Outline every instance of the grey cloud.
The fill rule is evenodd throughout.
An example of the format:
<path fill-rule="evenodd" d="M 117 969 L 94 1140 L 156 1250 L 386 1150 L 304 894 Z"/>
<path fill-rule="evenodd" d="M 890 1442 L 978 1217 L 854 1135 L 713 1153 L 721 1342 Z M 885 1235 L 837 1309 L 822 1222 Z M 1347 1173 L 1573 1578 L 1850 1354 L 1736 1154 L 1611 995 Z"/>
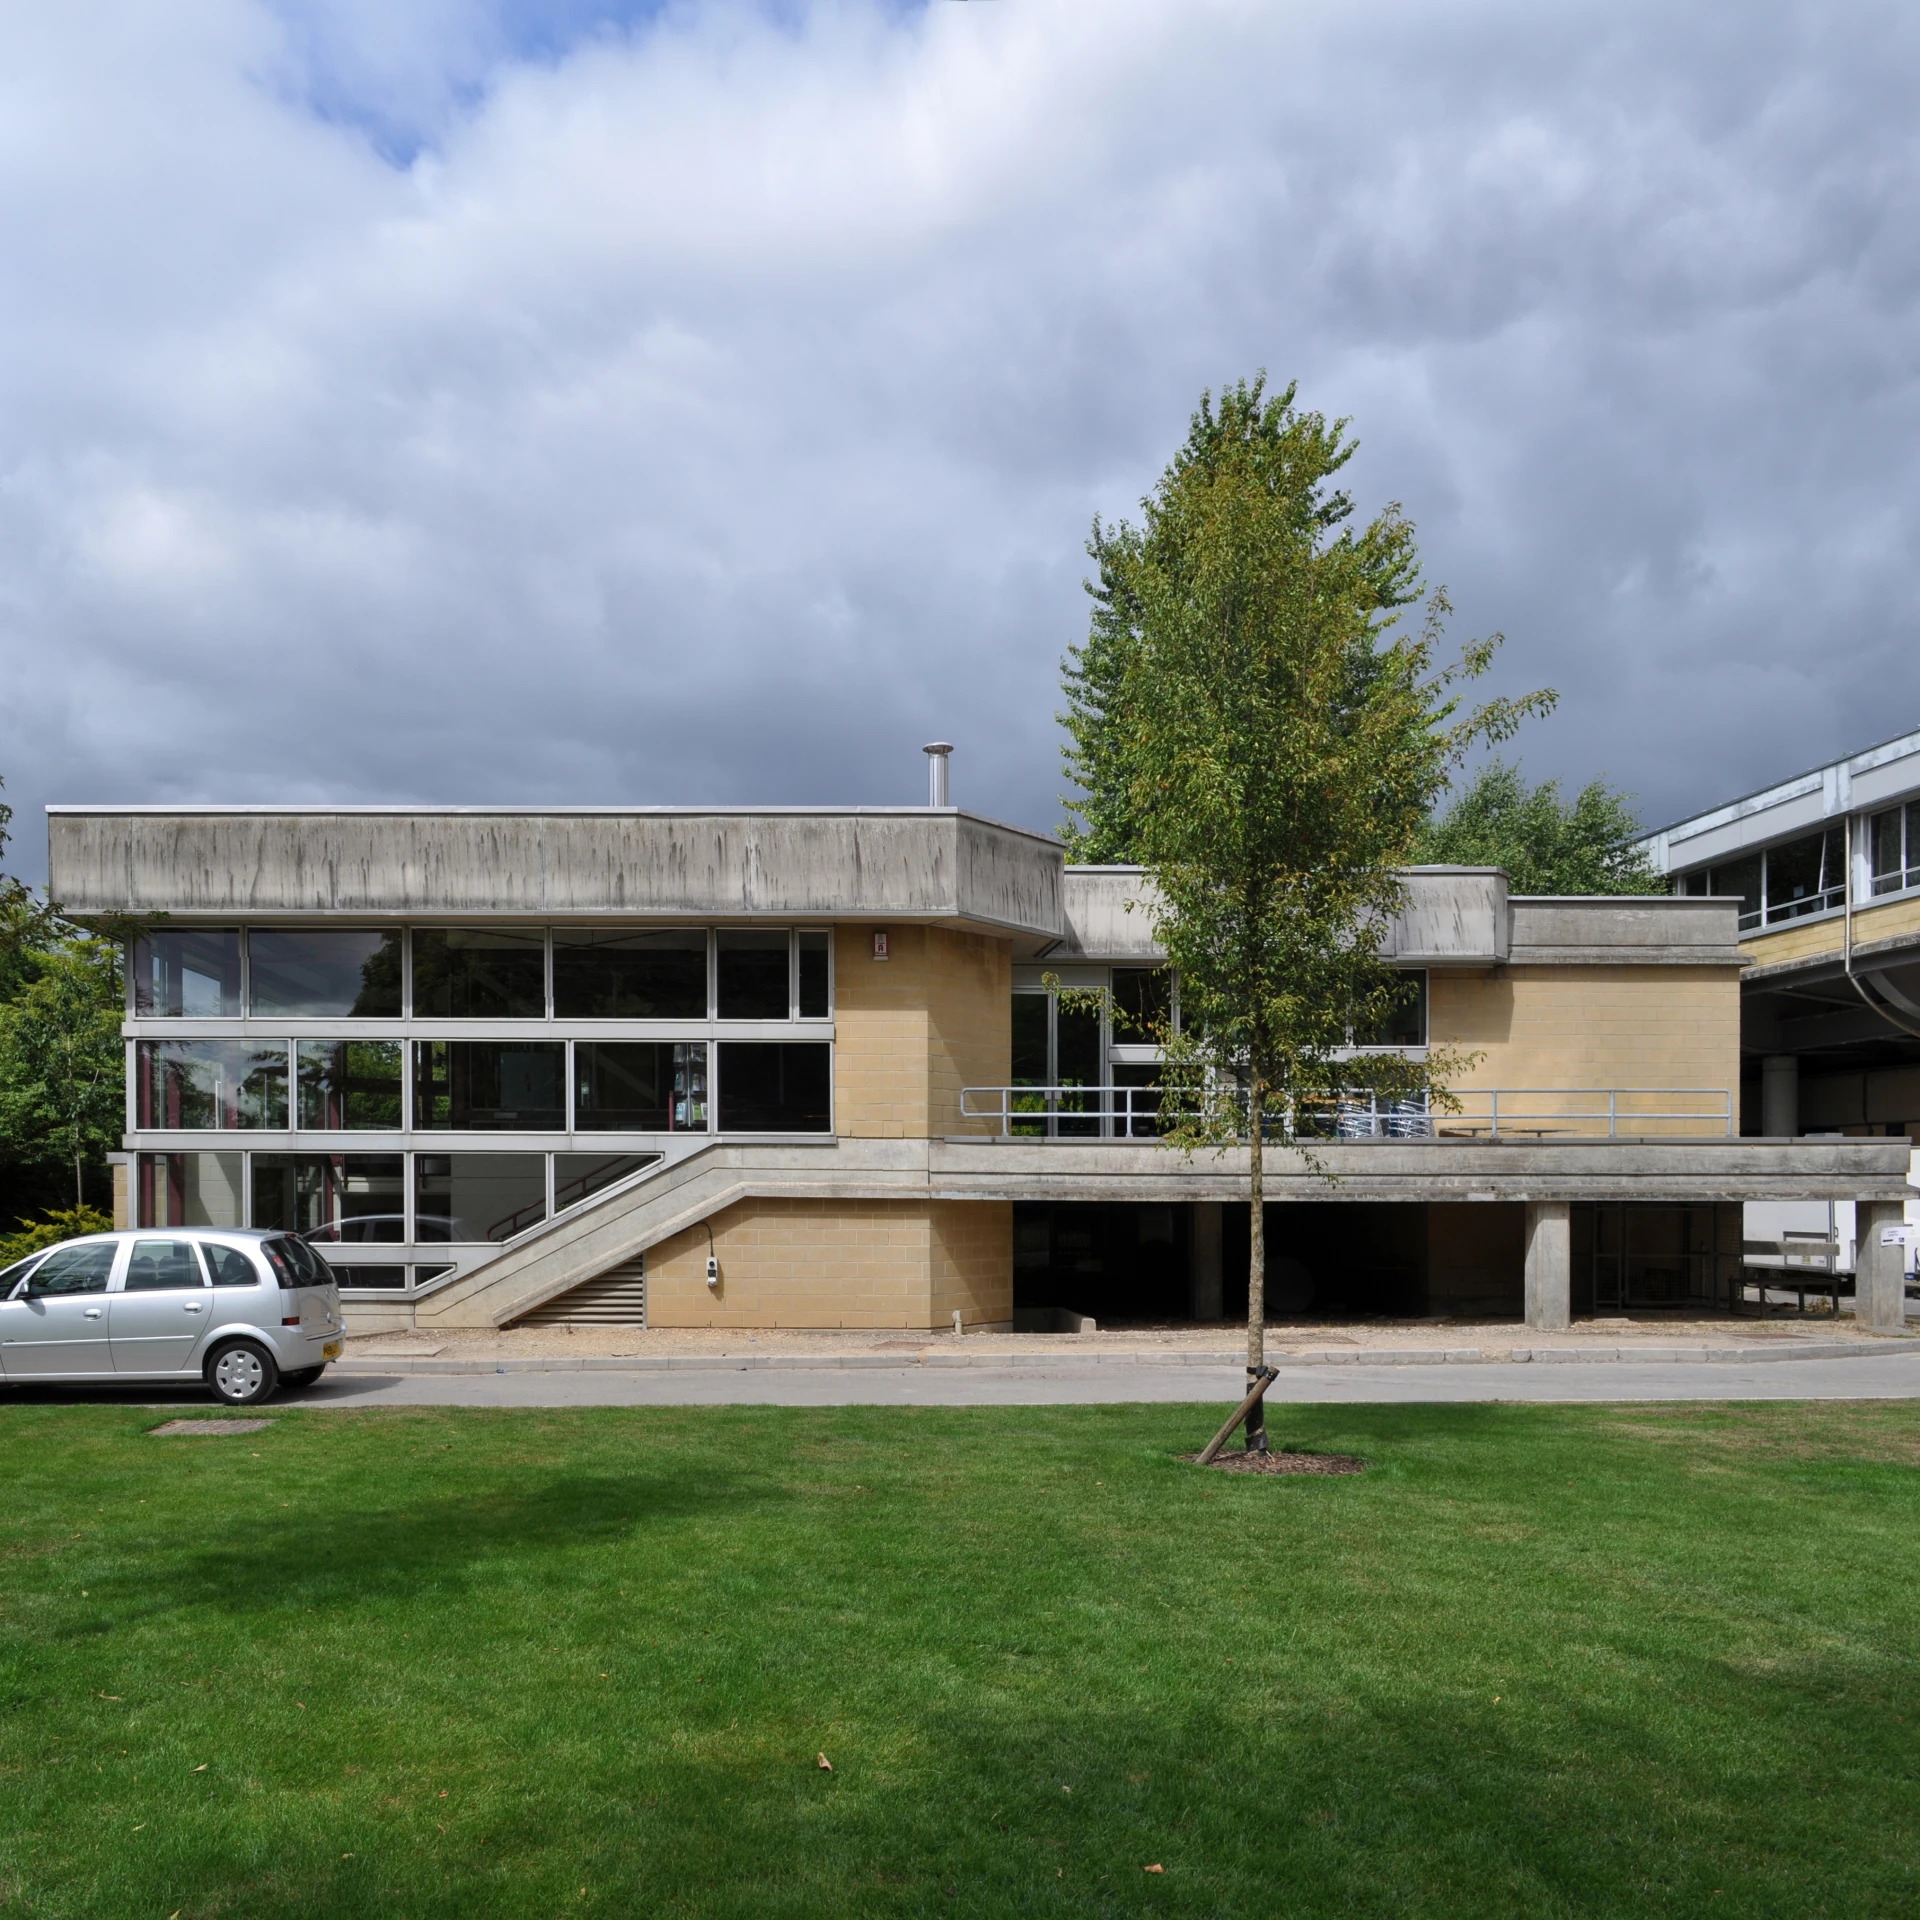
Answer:
<path fill-rule="evenodd" d="M 1264 365 L 1360 430 L 1359 501 L 1403 500 L 1466 631 L 1506 630 L 1505 685 L 1556 684 L 1564 708 L 1522 743 L 1530 766 L 1578 780 L 1604 769 L 1661 818 L 1914 722 L 1916 28 L 1896 9 L 1597 7 L 1087 3 L 668 12 L 549 45 L 533 15 L 437 5 L 338 16 L 321 87 L 301 20 L 234 0 L 186 0 L 93 30 L 54 13 L 8 27 L 20 100 L 0 201 L 10 287 L 0 294 L 0 760 L 33 872 L 40 801 L 78 798 L 873 801 L 917 798 L 922 739 L 957 739 L 956 798 L 1043 827 L 1057 818 L 1056 662 L 1082 629 L 1081 546 L 1092 513 L 1129 512 L 1177 441 L 1200 388 Z"/>

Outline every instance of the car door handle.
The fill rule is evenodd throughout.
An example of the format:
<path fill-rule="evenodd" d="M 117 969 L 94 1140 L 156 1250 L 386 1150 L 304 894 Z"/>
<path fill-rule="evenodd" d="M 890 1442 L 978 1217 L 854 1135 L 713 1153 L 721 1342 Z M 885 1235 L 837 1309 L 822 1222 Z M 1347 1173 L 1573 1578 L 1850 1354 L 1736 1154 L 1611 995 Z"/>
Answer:
<path fill-rule="evenodd" d="M 185 1311 L 189 1313 L 197 1313 L 203 1310 L 204 1303 L 198 1302 L 188 1302 L 183 1304 Z"/>
<path fill-rule="evenodd" d="M 102 1316 L 103 1309 L 96 1307 L 91 1307 L 83 1310 L 84 1317 L 91 1318 L 98 1318 Z"/>

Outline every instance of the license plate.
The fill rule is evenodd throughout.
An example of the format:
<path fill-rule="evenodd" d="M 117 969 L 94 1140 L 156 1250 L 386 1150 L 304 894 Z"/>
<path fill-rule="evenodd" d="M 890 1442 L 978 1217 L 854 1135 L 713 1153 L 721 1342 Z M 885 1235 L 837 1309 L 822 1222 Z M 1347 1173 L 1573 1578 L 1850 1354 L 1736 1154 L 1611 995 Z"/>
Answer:
<path fill-rule="evenodd" d="M 323 1348 L 323 1360 L 334 1360 L 340 1357 L 342 1350 L 342 1343 L 336 1340 L 325 1344 Z"/>

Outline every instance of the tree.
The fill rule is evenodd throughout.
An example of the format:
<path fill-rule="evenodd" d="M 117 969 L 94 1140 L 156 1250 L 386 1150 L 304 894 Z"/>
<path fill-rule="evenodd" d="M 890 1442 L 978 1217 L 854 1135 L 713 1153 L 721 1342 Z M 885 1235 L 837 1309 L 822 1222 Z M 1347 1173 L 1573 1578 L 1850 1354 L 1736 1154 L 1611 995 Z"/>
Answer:
<path fill-rule="evenodd" d="M 1295 388 L 1266 399 L 1263 378 L 1203 397 L 1186 442 L 1143 505 L 1140 526 L 1095 527 L 1091 548 L 1100 568 L 1088 641 L 1065 662 L 1069 769 L 1087 790 L 1073 805 L 1077 852 L 1137 858 L 1150 872 L 1155 933 L 1180 981 L 1181 1031 L 1164 1033 L 1169 1134 L 1183 1147 L 1244 1137 L 1250 1154 L 1249 1377 L 1264 1367 L 1264 1149 L 1269 1139 L 1311 1148 L 1314 1110 L 1360 1086 L 1401 1094 L 1440 1088 L 1457 1063 L 1445 1055 L 1353 1054 L 1354 1041 L 1386 1026 L 1404 985 L 1379 949 L 1404 896 L 1400 877 L 1434 803 L 1471 740 L 1504 738 L 1552 695 L 1492 701 L 1463 716 L 1454 686 L 1487 670 L 1499 638 L 1470 644 L 1451 666 L 1435 667 L 1447 602 L 1423 591 L 1413 527 L 1395 505 L 1356 529 L 1350 498 L 1331 484 L 1356 449 L 1344 422 L 1294 410 Z M 1425 598 L 1427 616 L 1417 637 L 1399 630 L 1403 611 Z M 1252 1415 L 1247 1444 L 1266 1444 Z"/>
<path fill-rule="evenodd" d="M 56 907 L 13 876 L 0 873 L 0 1160 L 13 1210 L 45 1205 L 71 1176 L 75 1208 L 85 1208 L 85 1172 L 118 1143 L 123 1123 L 125 1052 L 119 1033 L 123 1002 L 118 950 L 111 940 L 86 933 L 63 920 Z M 8 838 L 12 809 L 0 802 L 0 853 Z"/>
<path fill-rule="evenodd" d="M 1566 803 L 1555 780 L 1529 786 L 1518 767 L 1497 757 L 1489 761 L 1444 812 L 1429 822 L 1421 837 L 1418 856 L 1422 862 L 1503 867 L 1515 893 L 1550 895 L 1619 895 L 1663 892 L 1667 883 L 1633 844 L 1642 829 L 1629 797 L 1594 779 Z"/>
<path fill-rule="evenodd" d="M 118 951 L 112 944 L 80 933 L 26 956 L 31 978 L 21 994 L 0 1010 L 0 1120 L 15 1155 L 26 1160 L 60 1157 L 71 1164 L 75 1207 L 85 1206 L 85 1169 L 116 1145 L 123 1125 L 125 1052 L 120 1036 L 123 1001 Z"/>

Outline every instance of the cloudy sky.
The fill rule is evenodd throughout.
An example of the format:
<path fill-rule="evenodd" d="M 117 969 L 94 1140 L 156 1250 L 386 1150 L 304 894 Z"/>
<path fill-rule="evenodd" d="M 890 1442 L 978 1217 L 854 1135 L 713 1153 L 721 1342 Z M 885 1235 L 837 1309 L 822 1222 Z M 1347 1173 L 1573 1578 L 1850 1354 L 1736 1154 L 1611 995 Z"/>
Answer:
<path fill-rule="evenodd" d="M 0 745 L 21 873 L 40 873 L 49 799 L 911 802 L 924 795 L 923 740 L 953 738 L 956 801 L 1043 828 L 1058 818 L 1057 660 L 1080 632 L 1088 521 L 1132 510 L 1176 443 L 1201 389 L 1262 367 L 1356 423 L 1360 503 L 1404 502 L 1466 635 L 1504 630 L 1503 684 L 1559 688 L 1562 710 L 1521 742 L 1530 772 L 1629 786 L 1651 823 L 1920 723 L 1920 218 L 1920 10 L 1904 4 L 1346 0 L 779 0 L 666 7 L 598 0 L 93 0 L 71 8 L 2 0 L 0 14 Z"/>

